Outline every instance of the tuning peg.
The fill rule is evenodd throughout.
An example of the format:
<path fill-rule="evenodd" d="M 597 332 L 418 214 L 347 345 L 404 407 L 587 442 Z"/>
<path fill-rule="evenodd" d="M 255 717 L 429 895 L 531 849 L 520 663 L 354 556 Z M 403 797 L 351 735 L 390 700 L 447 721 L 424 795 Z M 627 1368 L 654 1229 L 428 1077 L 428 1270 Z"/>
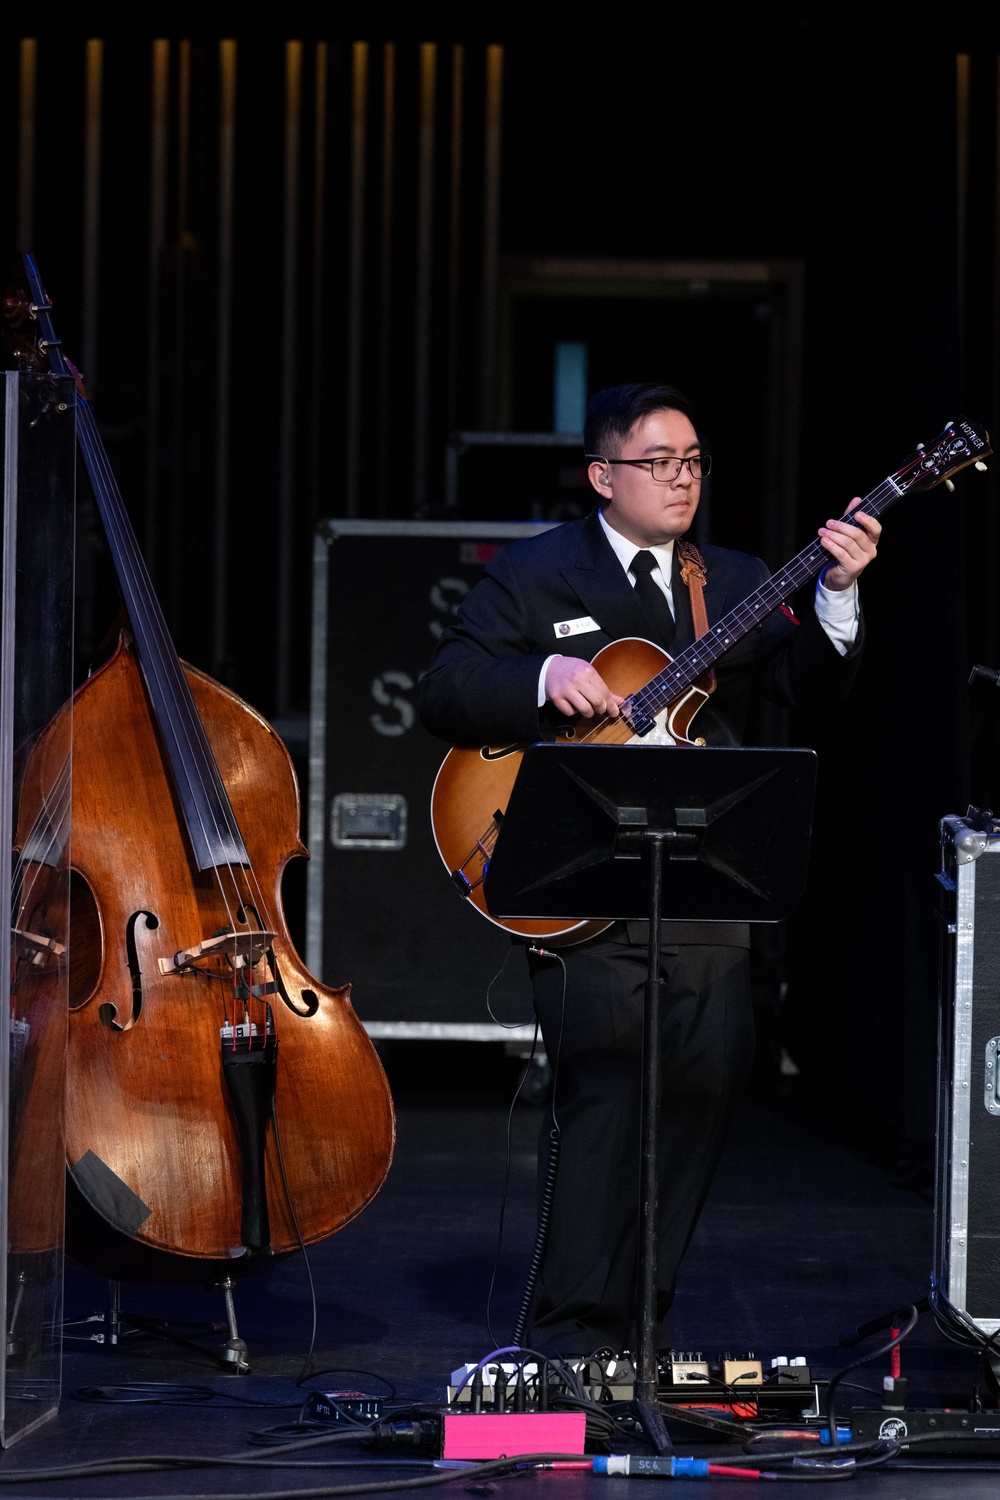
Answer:
<path fill-rule="evenodd" d="M 981 472 L 987 472 L 987 466 L 985 462 L 978 460 L 974 464 L 975 469 Z"/>
<path fill-rule="evenodd" d="M 946 478 L 944 482 L 946 487 L 949 492 L 954 493 L 955 489 L 954 482 L 950 479 Z"/>

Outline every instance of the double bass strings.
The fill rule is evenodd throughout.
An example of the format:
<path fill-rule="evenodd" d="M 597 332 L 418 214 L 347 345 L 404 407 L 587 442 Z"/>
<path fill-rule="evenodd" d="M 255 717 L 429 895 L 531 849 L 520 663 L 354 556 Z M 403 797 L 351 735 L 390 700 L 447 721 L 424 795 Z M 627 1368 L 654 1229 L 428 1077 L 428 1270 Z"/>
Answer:
<path fill-rule="evenodd" d="M 52 323 L 49 300 L 43 289 L 33 257 L 25 253 L 22 258 L 32 298 L 31 310 L 43 335 L 39 345 L 55 374 L 72 374 L 77 384 L 78 439 L 114 560 L 117 576 L 136 639 L 139 661 L 154 708 L 166 711 L 154 713 L 164 739 L 174 738 L 179 753 L 169 759 L 185 814 L 196 818 L 197 828 L 187 827 L 193 844 L 199 831 L 205 849 L 216 851 L 206 862 L 204 854 L 197 860 L 201 868 L 212 867 L 232 934 L 249 925 L 249 911 L 269 922 L 269 905 L 259 884 L 168 631 L 112 471 L 80 376 L 64 357 Z"/>
<path fill-rule="evenodd" d="M 262 930 L 271 930 L 269 905 L 260 886 L 183 673 L 138 545 L 124 514 L 124 507 L 86 397 L 80 394 L 80 445 L 99 501 L 112 550 L 129 568 L 117 567 L 128 613 L 138 638 L 137 620 L 148 619 L 153 637 L 139 649 L 139 660 L 151 697 L 168 706 L 169 720 L 182 752 L 179 764 L 170 761 L 176 775 L 188 777 L 191 796 L 184 803 L 195 811 L 206 846 L 243 852 L 246 864 L 227 855 L 225 862 L 212 865 L 231 931 L 236 935 L 241 928 L 250 928 L 249 911 L 255 911 Z M 123 574 L 133 585 L 123 583 Z"/>

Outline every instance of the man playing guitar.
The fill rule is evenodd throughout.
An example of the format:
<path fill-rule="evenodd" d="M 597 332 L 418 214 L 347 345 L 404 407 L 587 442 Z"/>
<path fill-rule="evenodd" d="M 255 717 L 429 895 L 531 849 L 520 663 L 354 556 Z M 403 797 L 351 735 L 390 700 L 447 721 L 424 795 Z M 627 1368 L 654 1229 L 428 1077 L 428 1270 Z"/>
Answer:
<path fill-rule="evenodd" d="M 421 685 L 420 713 L 430 731 L 461 746 L 552 739 L 567 719 L 616 718 L 622 701 L 591 662 L 600 649 L 630 636 L 651 640 L 675 656 L 695 639 L 695 617 L 677 546 L 692 525 L 709 462 L 685 397 L 668 385 L 619 386 L 596 394 L 589 403 L 585 433 L 589 479 L 600 501 L 595 513 L 498 552 L 443 634 Z M 561 1155 L 531 1345 L 567 1355 L 635 1347 L 638 1161 L 643 995 L 647 961 L 646 923 L 621 921 L 553 956 L 529 951 L 536 1009 L 549 1057 L 558 1060 L 558 1092 L 553 1104 L 561 1136 Z M 706 1196 L 754 1050 L 747 926 L 733 923 L 663 923 L 660 968 L 664 978 L 660 1203 L 658 1229 L 659 1315 L 669 1308 L 680 1262 Z M 857 580 L 874 557 L 881 527 L 875 517 L 859 512 L 855 524 L 833 519 L 818 531 L 830 559 L 817 581 L 814 604 L 799 625 L 786 610 L 769 614 L 716 662 L 717 689 L 698 713 L 696 734 L 709 745 L 739 745 L 751 699 L 757 692 L 784 706 L 842 702 L 856 674 L 862 635 Z M 706 545 L 704 601 L 711 627 L 769 576 L 759 558 Z"/>

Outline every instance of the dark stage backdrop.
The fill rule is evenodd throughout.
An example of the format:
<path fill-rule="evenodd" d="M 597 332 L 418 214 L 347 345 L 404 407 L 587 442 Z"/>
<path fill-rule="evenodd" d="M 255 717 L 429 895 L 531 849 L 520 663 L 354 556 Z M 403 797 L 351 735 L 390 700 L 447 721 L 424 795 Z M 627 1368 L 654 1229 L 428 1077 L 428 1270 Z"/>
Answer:
<path fill-rule="evenodd" d="M 550 429 L 553 342 L 588 344 L 591 383 L 650 376 L 689 386 L 719 452 L 708 532 L 780 563 L 853 494 L 866 491 L 960 410 L 999 428 L 997 238 L 997 39 L 940 25 L 911 44 L 845 45 L 824 24 L 822 7 L 789 7 L 785 24 L 727 30 L 723 10 L 624 40 L 613 25 L 594 43 L 541 44 L 526 28 L 399 30 L 383 8 L 319 33 L 315 20 L 269 35 L 150 9 L 147 31 L 96 10 L 92 32 L 9 32 L 0 59 L 0 125 L 19 146 L 18 179 L 0 204 L 2 242 L 32 241 L 58 306 L 64 342 L 90 365 L 98 415 L 182 651 L 271 713 L 308 710 L 309 539 L 318 516 L 441 518 L 448 434 L 508 424 Z M 863 587 L 870 648 L 849 712 L 795 722 L 788 732 L 822 757 L 811 893 L 788 929 L 786 1038 L 825 1117 L 883 1152 L 932 1137 L 936 931 L 932 897 L 937 818 L 967 801 L 1000 804 L 1000 693 L 963 686 L 972 660 L 998 665 L 997 484 L 993 474 L 903 502 L 888 521 L 882 556 Z M 114 604 L 105 556 L 85 511 L 80 544 L 80 669 L 93 654 Z M 564 299 L 519 303 L 512 289 L 543 266 Z M 501 519 L 517 519 L 518 495 L 506 496 Z"/>

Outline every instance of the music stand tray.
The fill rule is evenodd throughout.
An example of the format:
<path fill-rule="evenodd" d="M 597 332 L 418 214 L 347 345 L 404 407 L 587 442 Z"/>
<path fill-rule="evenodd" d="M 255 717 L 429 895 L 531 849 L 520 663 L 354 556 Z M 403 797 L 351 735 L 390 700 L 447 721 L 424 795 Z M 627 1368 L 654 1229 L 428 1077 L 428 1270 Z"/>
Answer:
<path fill-rule="evenodd" d="M 683 748 L 632 743 L 627 745 L 534 744 L 524 754 L 485 879 L 484 894 L 494 916 L 593 919 L 635 919 L 650 916 L 648 866 L 642 852 L 646 833 L 663 832 L 665 860 L 661 914 L 676 921 L 776 922 L 788 915 L 805 887 L 816 771 L 816 753 L 806 749 Z"/>

